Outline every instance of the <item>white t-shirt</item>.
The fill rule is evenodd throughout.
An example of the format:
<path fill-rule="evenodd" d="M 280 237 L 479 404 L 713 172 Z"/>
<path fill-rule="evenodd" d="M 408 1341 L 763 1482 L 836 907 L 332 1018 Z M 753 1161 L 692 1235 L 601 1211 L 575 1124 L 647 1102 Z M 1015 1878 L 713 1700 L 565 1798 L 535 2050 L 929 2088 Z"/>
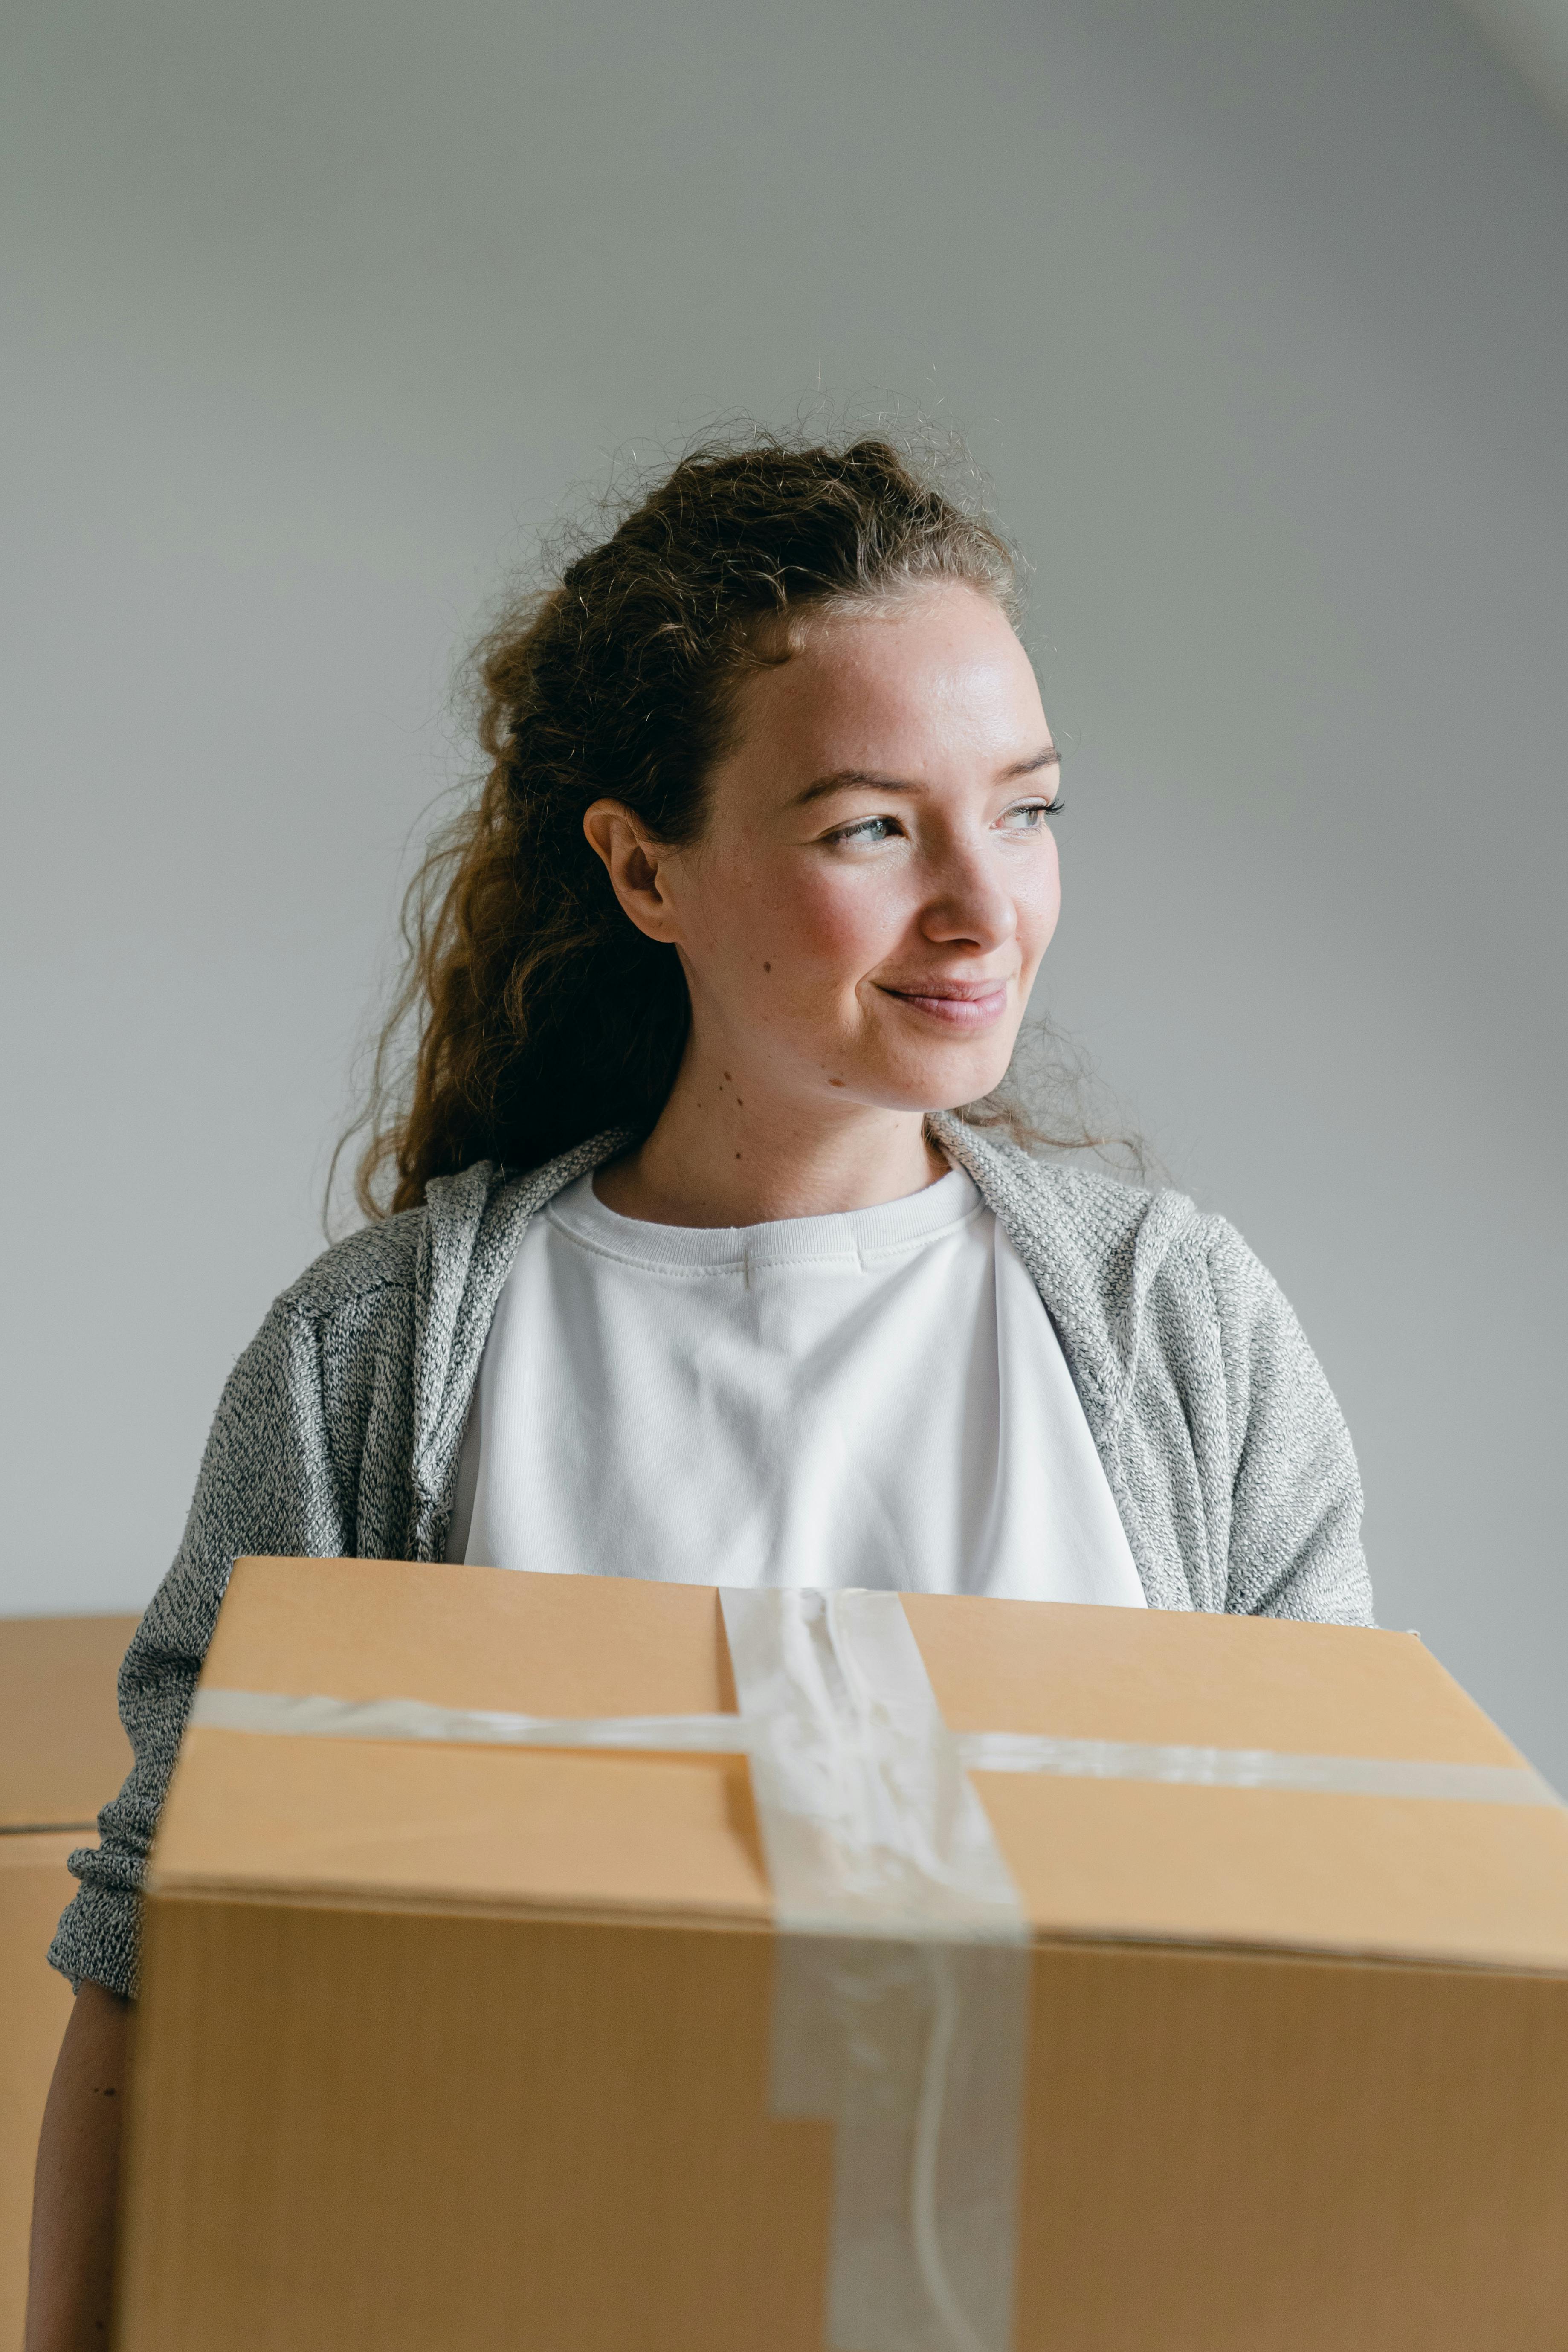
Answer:
<path fill-rule="evenodd" d="M 1027 1272 L 969 1178 L 956 1169 L 918 1194 L 871 1209 L 730 1229 L 669 1227 L 626 1219 L 603 1205 L 584 1175 L 531 1222 L 503 1288 L 487 1343 L 466 1433 L 448 1557 L 518 1570 L 620 1575 L 742 1587 L 850 1586 L 1146 1605 L 1128 1544 L 1056 1333 Z"/>

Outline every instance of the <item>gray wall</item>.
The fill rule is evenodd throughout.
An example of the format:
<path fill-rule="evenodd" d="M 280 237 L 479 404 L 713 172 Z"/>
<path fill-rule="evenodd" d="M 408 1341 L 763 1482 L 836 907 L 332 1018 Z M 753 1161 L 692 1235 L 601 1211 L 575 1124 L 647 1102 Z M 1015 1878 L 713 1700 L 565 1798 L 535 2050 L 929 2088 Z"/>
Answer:
<path fill-rule="evenodd" d="M 288 0 L 250 11 L 180 0 L 27 0 L 15 19 L 0 164 L 14 235 L 4 733 L 7 1299 L 5 1607 L 39 1612 L 138 1604 L 172 1552 L 216 1391 L 270 1297 L 316 1249 L 320 1183 L 385 963 L 412 827 L 463 761 L 444 711 L 450 658 L 563 491 L 734 407 L 785 417 L 816 394 L 913 403 L 965 425 L 1033 558 L 1048 708 L 1069 742 L 1066 917 L 1040 992 L 1198 1199 L 1235 1216 L 1297 1301 L 1359 1438 L 1383 1618 L 1416 1627 L 1545 1767 L 1568 1784 L 1563 1709 L 1563 990 L 1568 142 L 1468 19 L 1437 0 L 868 0 L 739 10 L 725 2 Z"/>

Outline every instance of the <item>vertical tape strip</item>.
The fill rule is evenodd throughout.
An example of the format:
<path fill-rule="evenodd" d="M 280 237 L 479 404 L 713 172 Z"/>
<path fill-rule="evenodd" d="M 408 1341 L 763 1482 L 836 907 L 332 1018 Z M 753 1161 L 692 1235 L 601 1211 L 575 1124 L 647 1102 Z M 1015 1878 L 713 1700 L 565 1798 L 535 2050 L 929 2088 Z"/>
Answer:
<path fill-rule="evenodd" d="M 721 1594 L 741 1714 L 748 1725 L 753 1789 L 780 1928 L 773 2027 L 773 2105 L 779 2115 L 827 2117 L 836 2123 L 834 2206 L 825 2340 L 832 2352 L 1005 2352 L 1010 2335 L 1030 1960 L 1026 1927 L 1005 1862 L 939 1708 L 897 1593 L 790 1591 Z"/>

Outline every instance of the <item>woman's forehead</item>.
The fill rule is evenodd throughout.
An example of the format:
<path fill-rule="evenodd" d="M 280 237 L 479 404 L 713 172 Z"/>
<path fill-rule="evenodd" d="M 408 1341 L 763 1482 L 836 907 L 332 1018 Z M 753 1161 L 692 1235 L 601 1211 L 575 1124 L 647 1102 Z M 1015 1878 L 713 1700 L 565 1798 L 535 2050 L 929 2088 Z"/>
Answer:
<path fill-rule="evenodd" d="M 849 606 L 809 615 L 793 629 L 790 655 L 751 674 L 738 698 L 736 736 L 728 764 L 743 767 L 764 749 L 770 764 L 797 759 L 807 768 L 881 767 L 946 747 L 1003 756 L 1026 743 L 1031 755 L 1049 740 L 1034 671 L 1007 618 L 993 599 L 966 586 L 944 585 L 869 611 Z"/>

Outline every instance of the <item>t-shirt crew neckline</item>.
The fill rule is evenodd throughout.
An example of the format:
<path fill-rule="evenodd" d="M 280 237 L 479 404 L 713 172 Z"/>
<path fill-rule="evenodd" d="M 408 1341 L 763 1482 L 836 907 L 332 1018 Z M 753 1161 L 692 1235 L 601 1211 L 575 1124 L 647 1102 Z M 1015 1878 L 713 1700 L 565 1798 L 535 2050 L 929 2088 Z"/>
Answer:
<path fill-rule="evenodd" d="M 739 1227 L 690 1227 L 658 1224 L 626 1217 L 598 1200 L 591 1171 L 556 1196 L 542 1213 L 556 1228 L 579 1245 L 627 1265 L 675 1276 L 742 1273 L 756 1265 L 871 1266 L 958 1230 L 980 1213 L 984 1204 L 977 1188 L 963 1170 L 954 1169 L 914 1194 L 857 1211 L 806 1216 Z"/>

